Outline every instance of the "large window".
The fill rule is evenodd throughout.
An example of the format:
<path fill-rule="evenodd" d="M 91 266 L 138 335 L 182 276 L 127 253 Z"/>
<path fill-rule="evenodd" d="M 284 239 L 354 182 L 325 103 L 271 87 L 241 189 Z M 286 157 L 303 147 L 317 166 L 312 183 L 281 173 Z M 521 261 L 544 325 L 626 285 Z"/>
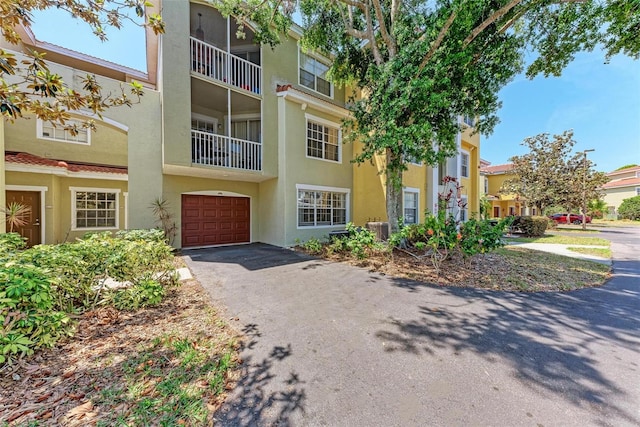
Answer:
<path fill-rule="evenodd" d="M 37 121 L 37 137 L 43 139 L 72 143 L 88 145 L 90 144 L 90 130 L 84 127 L 82 122 L 78 120 L 66 120 L 66 124 L 62 125 L 58 123 L 54 124 L 49 121 L 43 121 L 39 119 Z"/>
<path fill-rule="evenodd" d="M 469 176 L 469 154 L 466 152 L 461 152 L 461 177 L 468 178 Z"/>
<path fill-rule="evenodd" d="M 404 224 L 414 224 L 418 223 L 419 201 L 419 193 L 417 189 L 405 189 L 403 196 L 403 211 Z"/>
<path fill-rule="evenodd" d="M 298 227 L 309 227 L 328 226 L 345 225 L 348 219 L 347 210 L 349 191 L 342 189 L 325 189 L 318 187 L 302 187 L 298 186 L 297 193 Z"/>
<path fill-rule="evenodd" d="M 308 55 L 307 55 L 300 51 L 299 78 L 299 83 L 302 85 L 329 97 L 332 96 L 332 84 L 328 81 L 326 76 L 329 66 Z"/>
<path fill-rule="evenodd" d="M 339 127 L 320 122 L 318 119 L 307 117 L 307 156 L 327 160 L 338 162 L 340 161 L 340 131 Z"/>
<path fill-rule="evenodd" d="M 76 188 L 72 187 L 72 229 L 109 229 L 118 228 L 119 194 L 121 190 L 115 189 L 102 189 Z"/>

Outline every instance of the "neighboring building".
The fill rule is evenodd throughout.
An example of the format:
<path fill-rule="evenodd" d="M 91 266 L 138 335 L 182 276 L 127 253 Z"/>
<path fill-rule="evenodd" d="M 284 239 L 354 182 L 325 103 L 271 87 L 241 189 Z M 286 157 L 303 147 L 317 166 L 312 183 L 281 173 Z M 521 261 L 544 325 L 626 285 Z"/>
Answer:
<path fill-rule="evenodd" d="M 80 87 L 81 77 L 89 73 L 95 74 L 105 93 L 119 93 L 121 83 L 136 79 L 146 86 L 145 95 L 133 109 L 123 108 L 110 109 L 102 119 L 83 112 L 75 114 L 74 120 L 83 121 L 89 117 L 95 120 L 96 132 L 80 128 L 76 135 L 30 116 L 12 122 L 0 121 L 0 150 L 3 154 L 0 159 L 0 206 L 16 201 L 30 206 L 31 210 L 27 225 L 19 230 L 28 240 L 29 245 L 60 242 L 84 235 L 87 231 L 116 230 L 129 227 L 130 212 L 138 212 L 130 203 L 128 182 L 133 178 L 129 166 L 137 163 L 132 152 L 141 147 L 158 146 L 162 131 L 157 125 L 160 119 L 160 97 L 148 75 L 138 71 L 36 40 L 30 31 L 19 28 L 23 41 L 19 46 L 6 44 L 3 37 L 0 45 L 3 49 L 15 51 L 19 62 L 23 57 L 20 52 L 30 48 L 45 53 L 52 73 L 58 73 L 71 87 Z M 4 231 L 5 223 L 0 219 L 0 231 Z"/>
<path fill-rule="evenodd" d="M 286 247 L 313 237 L 322 237 L 351 221 L 361 226 L 369 220 L 386 221 L 384 178 L 378 175 L 380 166 L 351 164 L 359 146 L 342 144 L 341 121 L 350 114 L 344 105 L 348 97 L 347 89 L 335 87 L 326 78 L 329 59 L 299 49 L 300 28 L 294 28 L 276 49 L 263 48 L 253 43 L 254 35 L 246 26 L 246 39 L 238 40 L 235 20 L 223 18 L 215 8 L 198 2 L 164 2 L 162 11 L 167 27 L 159 42 L 149 34 L 149 73 L 143 74 L 101 61 L 89 61 L 84 56 L 58 48 L 60 54 L 47 57 L 66 66 L 56 66 L 66 82 L 74 82 L 74 75 L 89 72 L 99 74 L 107 87 L 135 78 L 148 86 L 142 104 L 109 110 L 104 121 L 98 121 L 98 131 L 84 134 L 76 141 L 35 120 L 5 124 L 4 148 L 7 166 L 6 189 L 28 191 L 41 201 L 41 242 L 56 243 L 88 231 L 153 227 L 155 222 L 149 206 L 158 197 L 168 201 L 178 227 L 177 247 L 193 247 L 258 241 Z M 460 119 L 468 125 L 458 137 L 459 154 L 438 168 L 412 164 L 405 174 L 404 211 L 405 223 L 422 221 L 425 212 L 437 209 L 439 185 L 445 175 L 458 177 L 464 188 L 458 196 L 468 207 L 457 214 L 464 218 L 479 211 L 479 135 L 471 136 L 473 121 Z"/>
<path fill-rule="evenodd" d="M 640 166 L 637 166 L 611 172 L 607 174 L 610 180 L 602 187 L 605 193 L 604 200 L 607 205 L 608 215 L 613 216 L 617 216 L 617 212 L 623 200 L 635 196 L 640 195 Z"/>
<path fill-rule="evenodd" d="M 491 204 L 491 218 L 503 218 L 508 216 L 525 215 L 529 214 L 534 215 L 538 214 L 534 206 L 527 211 L 525 200 L 517 194 L 506 193 L 502 191 L 503 184 L 508 180 L 515 178 L 516 176 L 513 172 L 513 163 L 505 164 L 492 166 L 488 165 L 481 168 L 480 173 L 484 176 L 487 181 L 487 197 Z"/>

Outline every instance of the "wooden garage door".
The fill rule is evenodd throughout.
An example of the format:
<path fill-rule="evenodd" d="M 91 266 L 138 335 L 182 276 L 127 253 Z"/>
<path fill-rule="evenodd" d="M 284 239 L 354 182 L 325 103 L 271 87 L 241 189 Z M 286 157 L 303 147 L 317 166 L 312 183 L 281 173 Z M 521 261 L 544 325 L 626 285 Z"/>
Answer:
<path fill-rule="evenodd" d="M 182 195 L 182 247 L 189 247 L 250 242 L 250 199 L 245 197 L 233 197 L 190 195 Z"/>

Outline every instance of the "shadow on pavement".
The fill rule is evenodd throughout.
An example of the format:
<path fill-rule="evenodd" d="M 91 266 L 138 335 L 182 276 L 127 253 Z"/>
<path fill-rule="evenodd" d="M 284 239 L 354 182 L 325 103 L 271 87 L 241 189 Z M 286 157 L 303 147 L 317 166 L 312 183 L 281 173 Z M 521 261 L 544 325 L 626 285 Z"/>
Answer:
<path fill-rule="evenodd" d="M 271 383 L 277 379 L 273 370 L 274 366 L 293 354 L 290 345 L 273 347 L 268 356 L 259 360 L 254 360 L 250 355 L 244 358 L 242 364 L 241 377 L 234 389 L 233 397 L 227 400 L 227 404 L 215 414 L 215 425 L 230 426 L 287 426 L 292 425 L 291 418 L 296 412 L 304 413 L 304 405 L 306 398 L 304 383 L 296 372 L 291 371 L 288 378 L 278 387 L 279 391 L 269 392 L 264 390 L 271 388 Z M 242 329 L 245 339 L 242 345 L 241 352 L 247 349 L 252 349 L 257 343 L 261 335 L 257 325 L 249 324 Z"/>
<path fill-rule="evenodd" d="M 253 244 L 187 250 L 183 251 L 183 255 L 191 257 L 195 262 L 231 263 L 240 265 L 246 269 L 252 271 L 293 264 L 300 263 L 316 259 L 307 255 L 287 249 L 261 243 L 251 243 Z"/>
<path fill-rule="evenodd" d="M 438 293 L 459 297 L 459 305 L 419 304 L 419 317 L 408 320 L 390 319 L 377 333 L 377 338 L 386 343 L 386 352 L 404 352 L 435 357 L 443 351 L 456 355 L 468 350 L 492 362 L 498 359 L 508 362 L 512 367 L 518 380 L 527 387 L 578 407 L 597 408 L 602 415 L 600 422 L 606 422 L 606 415 L 612 414 L 634 425 L 640 425 L 638 415 L 615 404 L 626 393 L 606 377 L 607 366 L 602 364 L 602 357 L 595 358 L 599 342 L 606 341 L 627 350 L 636 356 L 640 343 L 640 317 L 638 289 L 607 285 L 601 288 L 585 289 L 568 293 L 511 293 L 455 288 L 439 288 Z M 612 360 L 622 372 L 627 371 L 630 378 L 638 377 L 640 360 L 624 360 L 613 353 Z M 479 300 L 486 302 L 487 310 L 473 313 L 458 308 Z M 421 286 L 436 287 L 398 279 L 393 284 L 410 292 Z M 622 271 L 625 266 L 618 263 L 617 267 Z"/>

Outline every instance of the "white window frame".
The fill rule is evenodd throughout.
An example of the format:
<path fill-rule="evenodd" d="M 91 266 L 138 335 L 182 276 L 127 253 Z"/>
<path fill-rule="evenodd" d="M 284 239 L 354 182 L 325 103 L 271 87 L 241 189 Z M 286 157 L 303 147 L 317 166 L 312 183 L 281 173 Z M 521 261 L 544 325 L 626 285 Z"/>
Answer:
<path fill-rule="evenodd" d="M 636 195 L 640 195 L 640 187 L 636 187 L 635 189 L 636 191 Z"/>
<path fill-rule="evenodd" d="M 336 164 L 342 164 L 342 131 L 341 127 L 339 123 L 334 122 L 309 114 L 305 114 L 305 126 L 304 130 L 305 134 L 304 142 L 305 156 L 310 159 L 319 160 L 328 162 Z M 338 161 L 335 160 L 311 156 L 308 153 L 308 127 L 310 121 L 320 125 L 332 128 L 337 129 L 338 133 L 337 149 L 338 155 Z M 324 157 L 324 144 L 323 146 L 323 155 Z"/>
<path fill-rule="evenodd" d="M 301 184 L 296 184 L 296 194 L 295 192 L 296 200 L 296 226 L 298 230 L 319 229 L 325 229 L 330 228 L 343 227 L 350 222 L 350 194 L 351 190 L 347 188 L 332 187 Z M 299 217 L 298 194 L 300 190 L 305 191 L 320 191 L 345 194 L 345 224 L 319 225 L 305 225 L 303 226 L 299 225 Z M 318 218 L 314 218 L 315 223 Z"/>
<path fill-rule="evenodd" d="M 469 178 L 470 176 L 470 155 L 469 151 L 461 150 L 460 155 L 460 174 L 461 178 Z M 464 171 L 465 165 L 466 167 L 466 176 L 463 171 Z M 466 165 L 464 160 L 466 157 Z"/>
<path fill-rule="evenodd" d="M 82 187 L 69 187 L 71 194 L 71 230 L 74 231 L 107 230 L 119 230 L 120 204 L 120 197 L 121 189 L 113 188 L 104 188 Z M 77 227 L 76 194 L 79 192 L 116 193 L 115 201 L 116 203 L 115 210 L 115 227 Z"/>
<path fill-rule="evenodd" d="M 469 211 L 468 206 L 468 196 L 464 195 L 460 196 L 461 201 L 461 205 L 465 207 L 459 207 L 459 219 L 461 222 L 465 222 L 469 219 L 468 212 Z"/>
<path fill-rule="evenodd" d="M 420 188 L 405 187 L 403 190 L 402 203 L 402 218 L 404 224 L 420 224 Z M 416 219 L 414 223 L 409 223 L 405 222 L 405 216 L 406 218 L 405 211 L 406 208 L 405 203 L 405 194 L 416 194 L 416 205 L 415 209 L 416 209 L 415 219 Z"/>
<path fill-rule="evenodd" d="M 44 135 L 44 129 L 45 125 L 43 120 L 38 118 L 36 122 L 36 129 L 37 133 L 36 137 L 39 139 L 58 142 L 87 146 L 91 146 L 91 129 L 83 127 L 83 122 L 79 119 L 70 119 L 66 120 L 67 124 L 75 125 L 78 126 L 80 131 L 86 132 L 86 141 L 79 141 L 72 139 L 63 139 Z M 60 130 L 65 132 L 65 137 L 68 133 L 71 138 L 77 138 L 70 135 L 69 131 L 64 130 L 64 126 L 60 124 L 56 124 L 55 129 Z"/>
<path fill-rule="evenodd" d="M 303 54 L 310 58 L 318 62 L 323 64 L 328 67 L 330 67 L 330 65 L 326 59 L 320 59 L 320 57 L 310 52 L 308 53 L 303 52 L 299 45 L 298 47 L 298 66 L 297 71 L 298 85 L 321 95 L 326 97 L 333 98 L 334 96 L 334 86 L 332 82 L 328 80 L 330 87 L 330 93 L 331 94 L 327 95 L 317 90 L 317 80 L 318 76 L 314 73 L 314 88 L 310 88 L 307 86 L 302 84 L 300 80 L 301 60 Z"/>
<path fill-rule="evenodd" d="M 488 194 L 489 192 L 489 185 L 488 180 L 485 176 L 484 179 L 483 183 L 484 189 L 484 194 Z"/>
<path fill-rule="evenodd" d="M 467 126 L 470 127 L 474 127 L 475 125 L 475 118 L 465 115 L 463 116 L 462 117 L 462 123 Z"/>

